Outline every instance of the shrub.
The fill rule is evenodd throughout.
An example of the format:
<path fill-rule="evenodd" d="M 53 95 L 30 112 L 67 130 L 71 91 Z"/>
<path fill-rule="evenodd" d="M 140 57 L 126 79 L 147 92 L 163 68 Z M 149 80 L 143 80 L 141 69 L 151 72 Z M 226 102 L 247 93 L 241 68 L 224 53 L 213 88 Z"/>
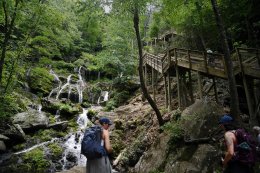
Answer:
<path fill-rule="evenodd" d="M 0 120 L 5 120 L 9 118 L 15 114 L 20 112 L 26 109 L 25 105 L 21 101 L 19 97 L 18 99 L 16 95 L 12 93 L 4 96 L 6 97 L 0 96 L 0 103 L 1 101 L 0 108 Z"/>
<path fill-rule="evenodd" d="M 25 154 L 23 157 L 25 163 L 30 170 L 32 170 L 36 172 L 45 172 L 45 170 L 49 168 L 50 164 L 48 160 L 45 158 L 43 150 L 39 148 L 37 148 L 35 149 L 30 151 L 26 153 Z"/>

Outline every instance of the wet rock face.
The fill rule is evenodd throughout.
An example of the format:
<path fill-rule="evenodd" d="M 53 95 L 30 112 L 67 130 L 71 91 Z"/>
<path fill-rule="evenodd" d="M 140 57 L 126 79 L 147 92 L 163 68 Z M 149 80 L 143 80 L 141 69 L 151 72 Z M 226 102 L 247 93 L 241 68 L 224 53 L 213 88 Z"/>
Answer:
<path fill-rule="evenodd" d="M 76 165 L 77 161 L 77 156 L 75 156 L 75 154 L 71 152 L 68 152 L 67 156 L 66 157 L 67 162 L 63 164 L 65 164 L 64 167 L 65 165 L 65 169 L 69 169 Z"/>

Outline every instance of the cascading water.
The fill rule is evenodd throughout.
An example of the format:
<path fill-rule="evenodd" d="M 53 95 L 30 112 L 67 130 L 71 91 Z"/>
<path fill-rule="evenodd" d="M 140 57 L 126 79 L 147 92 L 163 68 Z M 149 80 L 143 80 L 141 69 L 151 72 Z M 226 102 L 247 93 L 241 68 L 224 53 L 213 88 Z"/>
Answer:
<path fill-rule="evenodd" d="M 59 86 L 53 89 L 49 95 L 48 98 L 49 100 L 55 91 L 57 93 L 56 98 L 57 101 L 60 97 L 61 93 L 67 92 L 67 99 L 71 99 L 71 92 L 75 90 L 72 90 L 75 88 L 77 90 L 78 96 L 78 102 L 81 103 L 83 102 L 83 91 L 85 87 L 85 82 L 83 81 L 81 72 L 82 66 L 80 66 L 78 70 L 78 79 L 75 85 L 75 80 L 73 84 L 72 78 L 72 74 L 71 74 L 67 77 L 67 81 L 66 83 L 62 85 L 62 83 L 59 78 L 57 74 L 52 70 L 50 70 L 50 72 L 54 77 L 56 79 L 54 80 L 59 82 Z"/>
<path fill-rule="evenodd" d="M 48 100 L 56 90 L 57 93 L 60 89 L 62 84 L 62 83 L 59 78 L 57 74 L 51 69 L 50 71 L 50 75 L 51 73 L 54 77 L 55 81 L 59 82 L 58 83 L 58 87 L 54 88 L 50 93 L 48 97 Z"/>
<path fill-rule="evenodd" d="M 86 164 L 86 160 L 85 156 L 81 155 L 81 141 L 83 137 L 84 133 L 83 132 L 89 122 L 87 115 L 88 110 L 83 108 L 83 113 L 79 115 L 77 122 L 79 129 L 75 134 L 71 134 L 71 135 L 67 140 L 64 145 L 65 149 L 64 154 L 63 152 L 63 157 L 61 161 L 63 164 L 63 165 L 62 169 L 65 170 L 73 166 L 77 166 L 75 165 L 81 166 L 85 166 Z M 73 163 L 70 161 L 73 160 Z"/>
<path fill-rule="evenodd" d="M 84 85 L 84 81 L 82 79 L 81 70 L 82 66 L 81 65 L 78 71 L 78 75 L 79 79 L 77 82 L 77 89 L 79 96 L 79 103 L 82 103 L 83 99 L 83 93 Z"/>
<path fill-rule="evenodd" d="M 57 94 L 56 99 L 57 100 L 58 100 L 60 95 L 64 89 L 70 86 L 70 82 L 71 78 L 72 75 L 69 75 L 67 79 L 67 83 L 64 84 L 61 88 Z M 67 94 L 70 95 L 70 93 Z M 70 91 L 70 90 L 69 89 L 69 91 Z"/>
<path fill-rule="evenodd" d="M 100 103 L 108 101 L 109 92 L 107 91 L 102 91 L 100 97 L 99 96 L 97 104 L 99 105 Z M 103 98 L 103 99 L 102 100 L 102 98 Z"/>

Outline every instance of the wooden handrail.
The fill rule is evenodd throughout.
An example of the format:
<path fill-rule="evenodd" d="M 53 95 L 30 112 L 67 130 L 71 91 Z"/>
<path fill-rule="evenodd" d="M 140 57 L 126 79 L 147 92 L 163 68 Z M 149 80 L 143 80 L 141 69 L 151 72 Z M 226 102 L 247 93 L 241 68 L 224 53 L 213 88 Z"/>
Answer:
<path fill-rule="evenodd" d="M 193 70 L 198 71 L 198 70 L 204 73 L 208 73 L 210 71 L 210 75 L 214 75 L 216 70 L 217 70 L 223 74 L 217 74 L 223 77 L 226 77 L 227 73 L 227 69 L 225 63 L 224 56 L 223 54 L 215 53 L 208 53 L 204 51 L 192 50 L 180 48 L 173 48 L 168 50 L 167 51 L 164 55 L 155 55 L 148 53 L 147 52 L 144 56 L 144 64 L 147 63 L 153 68 L 157 68 L 155 69 L 161 72 L 159 73 L 165 73 L 167 70 L 172 64 Z M 256 58 L 260 63 L 259 56 L 259 49 L 251 48 L 237 48 L 237 52 L 236 50 L 237 55 L 236 57 L 237 59 L 234 63 L 234 67 L 233 67 L 236 71 L 236 75 L 239 71 L 241 72 L 241 68 L 236 68 L 240 65 L 236 62 L 242 61 L 245 64 L 250 59 L 248 58 L 244 62 L 243 59 L 239 60 L 239 55 L 241 59 L 242 58 L 239 54 L 240 53 L 244 54 L 248 52 L 247 56 L 244 55 L 243 58 L 248 57 L 248 54 L 249 55 L 256 57 Z M 238 72 L 237 70 L 239 69 L 240 69 Z"/>

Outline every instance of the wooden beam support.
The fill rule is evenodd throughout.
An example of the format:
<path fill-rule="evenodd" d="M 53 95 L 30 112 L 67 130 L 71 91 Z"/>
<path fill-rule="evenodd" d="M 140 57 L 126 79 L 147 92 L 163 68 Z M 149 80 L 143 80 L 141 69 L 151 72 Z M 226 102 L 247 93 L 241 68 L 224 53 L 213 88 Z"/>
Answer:
<path fill-rule="evenodd" d="M 189 87 L 187 88 L 189 88 L 189 92 L 190 98 L 192 103 L 194 103 L 193 89 L 192 82 L 191 72 L 189 69 L 188 73 L 189 83 L 188 82 Z"/>
<path fill-rule="evenodd" d="M 198 84 L 199 96 L 201 100 L 203 97 L 202 84 L 202 80 L 200 72 L 197 72 L 198 82 Z"/>
<path fill-rule="evenodd" d="M 155 96 L 155 74 L 154 73 L 155 71 L 152 67 L 152 83 L 153 97 L 153 98 L 156 103 Z"/>
<path fill-rule="evenodd" d="M 214 89 L 215 99 L 217 103 L 219 103 L 217 90 L 216 81 L 215 77 L 213 77 L 213 83 Z"/>
<path fill-rule="evenodd" d="M 168 110 L 171 111 L 172 109 L 172 107 L 171 104 L 172 106 L 171 101 L 171 83 L 170 74 L 169 70 L 167 74 L 168 82 Z"/>
<path fill-rule="evenodd" d="M 165 75 L 163 76 L 164 82 L 165 96 L 165 105 L 167 109 L 168 107 L 168 93 L 167 80 L 166 76 Z"/>
<path fill-rule="evenodd" d="M 257 120 L 255 114 L 254 115 L 253 101 L 250 94 L 248 87 L 248 83 L 244 72 L 242 60 L 241 55 L 239 52 L 238 48 L 236 51 L 238 56 L 239 64 L 242 76 L 243 83 L 246 96 L 247 103 L 249 111 L 250 116 L 249 123 L 251 128 L 255 125 L 257 125 Z"/>

